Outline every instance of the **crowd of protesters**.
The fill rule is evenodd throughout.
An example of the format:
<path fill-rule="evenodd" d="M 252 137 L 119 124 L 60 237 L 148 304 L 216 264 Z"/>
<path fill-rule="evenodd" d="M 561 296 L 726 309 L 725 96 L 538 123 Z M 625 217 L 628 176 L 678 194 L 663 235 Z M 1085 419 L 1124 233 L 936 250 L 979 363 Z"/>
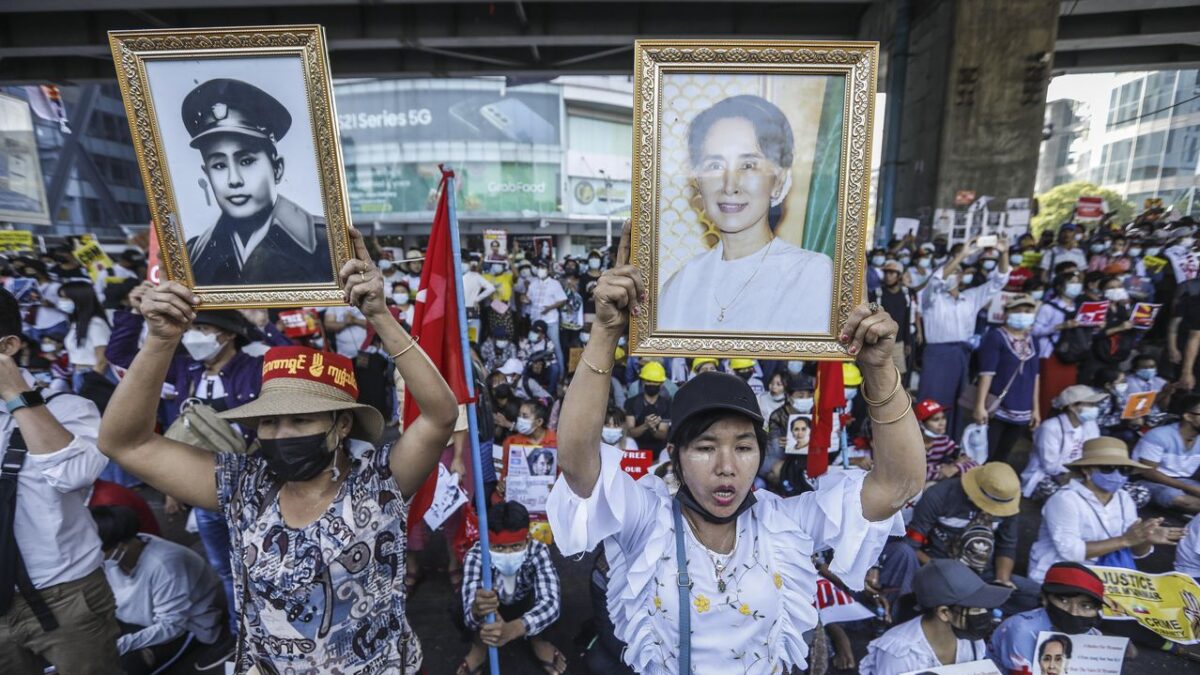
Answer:
<path fill-rule="evenodd" d="M 204 310 L 181 284 L 149 285 L 144 254 L 130 248 L 95 279 L 63 248 L 8 256 L 0 267 L 0 397 L 5 476 L 0 494 L 0 673 L 165 673 L 187 656 L 196 672 L 245 672 L 422 672 L 422 653 L 405 600 L 429 575 L 417 553 L 442 540 L 465 643 L 459 674 L 486 669 L 487 648 L 525 644 L 544 672 L 678 672 L 681 613 L 693 628 L 689 657 L 697 672 L 714 672 L 710 654 L 733 648 L 732 663 L 751 673 L 838 669 L 895 674 L 990 658 L 1006 673 L 1029 672 L 1039 631 L 1122 635 L 1137 649 L 1163 649 L 1194 660 L 1199 654 L 1128 622 L 1101 621 L 1104 587 L 1088 564 L 1135 568 L 1157 547 L 1174 547 L 1174 570 L 1200 578 L 1200 287 L 1194 223 L 1149 211 L 1130 224 L 1073 224 L 1011 240 L 895 239 L 867 255 L 866 300 L 843 329 L 858 358 L 842 368 L 847 406 L 833 423 L 828 474 L 808 476 L 817 364 L 797 360 L 635 357 L 627 352 L 624 325 L 643 288 L 616 247 L 560 256 L 544 246 L 464 251 L 461 274 L 476 387 L 493 588 L 483 589 L 482 552 L 470 536 L 470 507 L 443 521 L 441 538 L 409 513 L 411 499 L 439 463 L 473 494 L 467 417 L 410 332 L 421 289 L 421 247 L 386 249 L 353 234 L 357 254 L 340 273 L 347 305 L 309 310 Z M 819 624 L 812 587 L 819 576 L 845 591 L 877 618 Z M 554 622 L 586 623 L 561 614 L 564 594 L 589 592 L 594 610 L 585 650 L 544 637 Z M 590 589 L 560 587 L 561 555 L 597 550 Z M 166 539 L 149 503 L 188 518 L 199 544 Z M 677 554 L 689 547 L 693 589 L 677 598 Z M 641 451 L 651 465 L 636 483 L 621 458 Z M 405 392 L 416 399 L 422 415 L 400 431 Z M 543 475 L 555 488 L 533 500 L 525 485 Z M 919 470 L 904 463 L 909 453 L 924 453 Z M 529 468 L 510 476 L 518 450 Z"/>

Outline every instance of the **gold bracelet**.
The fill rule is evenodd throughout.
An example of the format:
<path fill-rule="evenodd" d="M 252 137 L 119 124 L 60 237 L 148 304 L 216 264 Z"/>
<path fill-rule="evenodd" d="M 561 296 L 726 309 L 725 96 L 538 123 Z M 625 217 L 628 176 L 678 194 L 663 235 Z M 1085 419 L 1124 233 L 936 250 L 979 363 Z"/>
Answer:
<path fill-rule="evenodd" d="M 608 369 L 601 369 L 590 363 L 581 353 L 580 357 L 580 361 L 586 365 L 589 369 L 598 375 L 602 376 L 607 375 L 611 373 L 611 367 Z"/>
<path fill-rule="evenodd" d="M 419 339 L 414 336 L 410 336 L 410 344 L 403 349 L 396 353 L 390 356 L 391 360 L 395 361 L 409 351 L 418 345 Z"/>
<path fill-rule="evenodd" d="M 891 393 L 887 395 L 884 399 L 877 401 L 872 399 L 867 395 L 864 387 L 859 388 L 865 402 L 872 406 L 879 407 L 885 405 L 893 399 L 902 387 L 902 378 L 898 368 L 893 363 L 893 366 L 896 371 L 896 383 L 894 388 Z"/>
<path fill-rule="evenodd" d="M 868 416 L 873 424 L 882 425 L 888 425 L 900 421 L 912 411 L 912 398 L 906 394 L 908 397 L 908 404 L 900 415 L 890 420 L 880 420 L 874 417 L 869 407 L 867 410 Z"/>

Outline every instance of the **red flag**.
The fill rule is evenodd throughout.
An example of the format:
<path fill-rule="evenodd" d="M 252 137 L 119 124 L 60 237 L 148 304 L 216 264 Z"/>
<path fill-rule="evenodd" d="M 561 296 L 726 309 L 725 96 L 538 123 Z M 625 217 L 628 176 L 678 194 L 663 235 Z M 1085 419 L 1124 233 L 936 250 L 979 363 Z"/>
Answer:
<path fill-rule="evenodd" d="M 459 403 L 464 404 L 471 402 L 465 378 L 457 286 L 461 281 L 459 268 L 454 261 L 455 243 L 451 231 L 449 193 L 446 179 L 453 177 L 453 172 L 443 170 L 440 194 L 424 262 L 419 288 L 416 297 L 411 334 L 449 385 Z M 433 471 L 414 497 L 410 508 L 408 521 L 410 530 L 422 522 L 424 513 L 431 503 L 436 485 L 437 472 Z M 419 416 L 419 410 L 414 397 L 406 385 L 403 415 L 405 429 Z"/>
<path fill-rule="evenodd" d="M 828 467 L 833 424 L 837 414 L 835 410 L 846 406 L 843 376 L 842 363 L 837 361 L 825 361 L 818 365 L 814 410 L 814 422 L 810 440 L 806 471 L 811 479 L 824 474 Z"/>

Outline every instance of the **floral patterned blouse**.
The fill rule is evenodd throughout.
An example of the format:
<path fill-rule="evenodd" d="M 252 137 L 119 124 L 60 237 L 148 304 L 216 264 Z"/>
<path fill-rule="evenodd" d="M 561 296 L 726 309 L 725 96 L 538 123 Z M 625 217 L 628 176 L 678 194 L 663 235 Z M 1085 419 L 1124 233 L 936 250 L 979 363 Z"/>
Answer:
<path fill-rule="evenodd" d="M 685 548 L 691 583 L 686 610 L 691 613 L 692 673 L 763 674 L 786 672 L 793 665 L 804 667 L 809 649 L 803 635 L 816 626 L 815 590 L 818 577 L 811 561 L 813 552 L 834 548 L 831 570 L 852 588 L 861 589 L 866 572 L 874 564 L 888 536 L 904 533 L 900 515 L 877 523 L 864 519 L 860 497 L 865 471 L 834 471 L 820 478 L 816 491 L 785 499 L 759 490 L 757 503 L 738 517 L 733 551 L 722 557 L 704 547 L 686 526 Z M 603 541 L 610 566 L 607 603 L 617 634 L 627 645 L 623 658 L 637 673 L 678 673 L 679 598 L 676 583 L 675 538 L 670 495 L 664 481 L 650 473 L 636 482 L 620 468 L 620 452 L 608 445 L 601 447 L 601 474 L 589 498 L 583 499 L 574 494 L 561 476 L 553 489 L 546 508 L 557 543 L 564 556 L 590 550 Z"/>
<path fill-rule="evenodd" d="M 285 524 L 279 506 L 279 484 L 258 455 L 218 454 L 217 480 L 220 505 L 227 518 L 231 538 L 232 566 L 239 620 L 237 672 L 242 673 L 257 663 L 260 672 L 404 675 L 418 672 L 423 661 L 420 645 L 406 618 L 405 559 L 408 500 L 403 498 L 388 465 L 389 447 L 377 450 L 366 442 L 350 440 L 348 447 L 352 461 L 350 474 L 326 512 L 302 529 Z"/>

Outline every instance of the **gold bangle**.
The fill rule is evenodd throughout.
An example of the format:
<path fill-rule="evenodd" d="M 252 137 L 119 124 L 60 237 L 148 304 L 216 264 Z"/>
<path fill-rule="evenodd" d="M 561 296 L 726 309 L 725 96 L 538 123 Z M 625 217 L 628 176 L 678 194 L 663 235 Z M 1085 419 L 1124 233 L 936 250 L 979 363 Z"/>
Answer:
<path fill-rule="evenodd" d="M 608 369 L 601 369 L 590 363 L 581 353 L 580 357 L 580 361 L 586 365 L 589 369 L 598 375 L 602 376 L 607 375 L 611 373 L 611 367 Z"/>
<path fill-rule="evenodd" d="M 893 399 L 902 387 L 902 378 L 898 368 L 893 364 L 896 374 L 896 383 L 894 388 L 891 393 L 887 395 L 884 399 L 877 401 L 870 398 L 866 393 L 865 388 L 861 387 L 860 388 L 864 401 L 871 406 L 879 407 L 885 405 Z"/>
<path fill-rule="evenodd" d="M 396 353 L 390 356 L 391 360 L 395 361 L 409 351 L 418 345 L 419 338 L 414 336 L 410 336 L 410 344 L 403 349 Z"/>
<path fill-rule="evenodd" d="M 872 414 L 870 408 L 867 409 L 868 416 L 873 424 L 882 425 L 888 425 L 900 421 L 912 411 L 912 400 L 911 396 L 908 396 L 908 404 L 899 416 L 889 420 L 879 420 Z"/>

